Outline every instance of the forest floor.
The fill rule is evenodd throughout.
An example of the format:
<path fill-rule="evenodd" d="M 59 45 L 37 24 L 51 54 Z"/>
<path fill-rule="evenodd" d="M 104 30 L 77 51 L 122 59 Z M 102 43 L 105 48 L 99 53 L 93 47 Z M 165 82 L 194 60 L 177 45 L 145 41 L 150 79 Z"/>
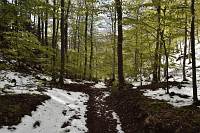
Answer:
<path fill-rule="evenodd" d="M 106 86 L 103 82 L 73 81 L 69 79 L 65 79 L 65 85 L 61 90 L 54 86 L 49 85 L 50 77 L 40 74 L 32 75 L 16 72 L 2 70 L 0 73 L 0 83 L 2 90 L 0 90 L 0 133 L 36 133 L 40 132 L 43 133 L 62 133 L 66 132 L 75 133 L 83 133 L 87 132 L 92 133 L 166 133 L 196 133 L 200 132 L 200 108 L 192 105 L 181 107 L 175 107 L 162 100 L 151 99 L 145 96 L 140 89 L 145 89 L 149 88 L 155 90 L 155 91 L 164 86 L 163 83 L 156 85 L 148 85 L 134 90 L 132 87 L 126 89 L 118 92 L 111 93 L 111 88 Z M 177 86 L 180 84 L 173 82 L 172 85 Z"/>
<path fill-rule="evenodd" d="M 114 132 L 123 133 L 121 126 L 120 120 L 118 116 L 113 109 L 105 99 L 111 95 L 110 91 L 103 82 L 96 83 L 87 81 L 73 81 L 69 79 L 65 79 L 65 85 L 61 90 L 55 86 L 50 85 L 50 77 L 40 74 L 35 75 L 31 75 L 23 73 L 2 70 L 0 73 L 0 84 L 2 89 L 0 91 L 0 104 L 3 108 L 0 109 L 0 116 L 1 120 L 0 125 L 0 133 L 26 133 L 27 131 L 31 133 L 39 133 L 37 132 L 46 133 L 62 133 L 66 132 L 77 133 L 83 133 L 87 132 L 96 133 L 110 133 Z"/>

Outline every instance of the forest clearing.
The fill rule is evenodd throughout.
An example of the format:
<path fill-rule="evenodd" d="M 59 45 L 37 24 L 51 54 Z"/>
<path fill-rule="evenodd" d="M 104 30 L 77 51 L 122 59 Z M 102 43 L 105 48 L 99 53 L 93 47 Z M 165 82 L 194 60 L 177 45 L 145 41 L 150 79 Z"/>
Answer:
<path fill-rule="evenodd" d="M 0 133 L 200 133 L 200 34 L 200 1 L 198 0 L 0 0 Z"/>

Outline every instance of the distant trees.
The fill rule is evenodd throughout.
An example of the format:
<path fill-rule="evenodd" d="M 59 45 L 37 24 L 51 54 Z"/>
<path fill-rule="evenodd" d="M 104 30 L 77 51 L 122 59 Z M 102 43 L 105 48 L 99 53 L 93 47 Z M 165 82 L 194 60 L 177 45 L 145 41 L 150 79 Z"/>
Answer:
<path fill-rule="evenodd" d="M 195 40 L 199 33 L 199 20 L 194 18 L 198 16 L 199 10 L 194 10 L 195 7 L 199 9 L 198 1 L 190 1 L 186 0 L 182 1 L 178 0 L 171 1 L 163 0 L 144 1 L 138 0 L 130 1 L 114 0 L 111 2 L 92 0 L 62 0 L 58 1 L 40 0 L 35 1 L 13 0 L 12 3 L 4 0 L 0 2 L 0 36 L 0 37 L 4 44 L 13 44 L 17 47 L 22 45 L 16 45 L 22 41 L 31 44 L 38 44 L 32 49 L 36 49 L 42 46 L 42 51 L 47 51 L 45 58 L 42 56 L 37 56 L 37 59 L 45 66 L 45 70 L 52 74 L 54 83 L 59 76 L 59 81 L 62 86 L 65 76 L 91 80 L 95 78 L 102 79 L 111 78 L 113 82 L 118 75 L 120 89 L 124 86 L 126 77 L 132 77 L 135 81 L 140 80 L 142 85 L 144 79 L 152 81 L 156 83 L 168 80 L 170 75 L 167 69 L 175 67 L 175 54 L 181 53 L 179 59 L 182 66 L 183 80 L 187 81 L 187 64 L 192 56 L 194 93 L 194 100 L 197 100 L 196 92 L 195 65 Z M 9 50 L 8 53 L 12 53 L 12 56 L 24 55 L 18 47 L 19 52 Z M 28 36 L 28 41 L 19 38 L 19 36 Z M 192 19 L 190 28 L 190 17 Z M 188 43 L 191 39 L 191 48 L 189 43 Z M 188 9 L 191 3 L 191 10 Z M 5 48 L 6 45 L 0 46 Z M 123 24 L 125 28 L 123 30 Z M 12 42 L 7 40 L 12 40 Z M 26 57 L 31 57 L 31 55 Z"/>

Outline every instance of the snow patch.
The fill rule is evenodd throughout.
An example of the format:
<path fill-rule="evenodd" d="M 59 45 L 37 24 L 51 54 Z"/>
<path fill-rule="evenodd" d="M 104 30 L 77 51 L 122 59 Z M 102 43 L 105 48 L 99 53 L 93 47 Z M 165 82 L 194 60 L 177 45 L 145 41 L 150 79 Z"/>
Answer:
<path fill-rule="evenodd" d="M 116 129 L 117 129 L 117 133 L 124 133 L 124 131 L 122 129 L 120 120 L 118 115 L 116 114 L 118 113 L 112 112 L 113 119 L 117 120 L 117 124 Z"/>
<path fill-rule="evenodd" d="M 150 90 L 145 90 L 143 94 L 153 99 L 163 100 L 176 107 L 178 107 L 190 105 L 193 103 L 193 98 L 192 100 L 193 95 L 192 78 L 192 66 L 191 59 L 187 58 L 186 61 L 186 79 L 188 80 L 188 84 L 183 84 L 183 86 L 185 86 L 180 89 L 176 87 L 173 87 L 168 91 L 173 92 L 177 94 L 190 96 L 187 98 L 183 98 L 177 95 L 171 96 L 167 94 L 166 95 L 166 90 L 160 89 L 154 91 Z M 183 74 L 182 70 L 183 66 L 183 54 L 185 42 L 180 42 L 181 47 L 178 49 L 182 51 L 182 54 L 179 50 L 179 52 L 175 52 L 169 59 L 170 66 L 169 71 L 169 77 L 170 75 L 169 81 L 173 81 L 182 82 L 183 80 Z M 198 90 L 197 91 L 198 95 L 198 99 L 200 99 L 200 56 L 200 51 L 199 53 L 200 47 L 200 42 L 199 44 L 196 40 L 196 64 L 197 68 L 196 69 L 197 73 L 196 74 L 197 82 L 197 86 Z M 189 39 L 187 43 L 189 44 Z M 188 50 L 187 53 L 188 55 Z"/>
<path fill-rule="evenodd" d="M 52 77 L 42 74 L 38 74 L 35 76 L 39 77 L 39 78 L 44 80 L 45 79 L 47 81 L 52 81 Z"/>
<path fill-rule="evenodd" d="M 85 84 L 82 82 L 77 82 L 73 81 L 70 79 L 64 79 L 64 84 Z"/>
<path fill-rule="evenodd" d="M 166 90 L 165 90 L 161 88 L 157 90 L 154 91 L 150 90 L 145 90 L 143 94 L 144 95 L 149 97 L 153 99 L 163 100 L 172 105 L 176 107 L 179 107 L 191 105 L 193 102 L 193 92 L 192 83 L 188 83 L 190 84 L 183 84 L 183 88 L 182 86 L 181 89 L 180 89 L 176 87 L 175 86 L 169 89 L 169 92 L 174 92 L 174 93 L 183 95 L 188 96 L 187 98 L 183 98 L 176 95 L 172 96 L 171 96 L 168 94 L 166 94 Z M 198 95 L 198 99 L 200 99 L 200 89 L 197 90 Z M 200 87 L 199 83 L 198 85 L 198 89 Z"/>
<path fill-rule="evenodd" d="M 83 93 L 79 92 L 70 92 L 54 88 L 51 90 L 49 90 L 45 93 L 51 97 L 51 98 L 41 105 L 39 106 L 35 112 L 32 112 L 32 116 L 25 116 L 22 120 L 22 121 L 19 125 L 15 126 L 16 130 L 8 130 L 8 126 L 4 126 L 1 130 L 0 128 L 0 133 L 28 133 L 26 132 L 33 133 L 61 133 L 67 131 L 71 133 L 84 133 L 88 131 L 87 127 L 86 126 L 86 118 L 85 117 L 87 109 L 86 110 L 87 105 L 84 104 L 89 100 L 89 96 Z M 38 127 L 34 128 L 33 125 L 37 120 L 40 124 Z M 62 127 L 64 123 L 70 123 L 64 127 Z"/>
<path fill-rule="evenodd" d="M 93 88 L 102 89 L 107 88 L 107 87 L 104 82 L 99 82 L 93 86 L 91 87 Z"/>

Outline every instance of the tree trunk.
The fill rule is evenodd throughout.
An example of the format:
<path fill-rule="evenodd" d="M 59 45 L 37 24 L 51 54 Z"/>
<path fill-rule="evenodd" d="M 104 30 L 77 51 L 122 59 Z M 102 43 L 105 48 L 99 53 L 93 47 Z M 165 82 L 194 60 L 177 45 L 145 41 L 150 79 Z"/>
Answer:
<path fill-rule="evenodd" d="M 40 27 L 41 24 L 41 20 L 40 22 L 41 18 L 40 20 L 40 13 L 38 16 L 38 29 L 37 30 L 38 40 L 41 41 L 41 25 Z"/>
<path fill-rule="evenodd" d="M 55 67 L 56 63 L 55 65 L 56 59 L 56 18 L 55 17 L 56 9 L 55 5 L 56 7 L 56 0 L 53 0 L 53 7 L 54 5 L 53 10 L 53 28 L 52 43 L 52 47 L 54 51 L 52 58 L 52 81 L 55 82 L 56 82 L 55 71 Z"/>
<path fill-rule="evenodd" d="M 86 79 L 87 69 L 87 42 L 88 36 L 87 32 L 88 24 L 88 11 L 87 4 L 86 0 L 85 1 L 85 6 L 86 10 L 85 15 L 85 54 L 84 67 L 84 79 Z"/>
<path fill-rule="evenodd" d="M 164 49 L 166 61 L 165 63 L 165 67 L 166 73 L 165 78 L 167 81 L 167 94 L 169 94 L 169 79 L 168 81 L 169 77 L 168 71 L 169 65 L 169 60 L 168 62 L 169 57 L 167 49 L 165 40 L 164 39 L 164 29 L 161 33 L 161 38 Z M 169 46 L 171 43 L 171 37 L 169 37 Z"/>
<path fill-rule="evenodd" d="M 47 47 L 48 45 L 48 10 L 46 6 L 45 20 L 45 43 Z M 47 0 L 46 1 L 47 6 L 49 2 L 48 0 Z"/>
<path fill-rule="evenodd" d="M 196 75 L 196 66 L 195 51 L 195 0 L 191 0 L 191 12 L 192 16 L 191 27 L 191 45 L 192 61 L 192 73 L 193 89 L 193 100 L 195 104 L 198 100 L 197 94 L 197 90 Z"/>
<path fill-rule="evenodd" d="M 139 70 L 138 67 L 139 69 L 138 64 L 138 58 L 139 54 L 138 43 L 138 38 L 139 40 L 138 35 L 138 27 L 136 26 L 135 41 L 136 43 L 135 44 L 136 46 L 134 52 L 134 65 L 133 63 L 134 67 L 133 66 L 134 70 L 134 77 L 135 79 L 133 80 L 137 81 L 138 79 L 137 80 L 138 76 L 137 78 Z M 137 10 L 137 15 L 136 13 L 137 16 L 136 17 L 138 23 L 139 10 Z"/>
<path fill-rule="evenodd" d="M 112 15 L 112 25 L 113 39 L 113 55 L 112 70 L 112 81 L 115 81 L 115 71 L 116 57 L 116 26 L 117 18 L 116 14 L 117 16 L 116 12 L 116 8 L 114 8 L 114 20 Z"/>
<path fill-rule="evenodd" d="M 157 16 L 158 20 L 156 21 L 158 21 L 157 36 L 156 46 L 155 53 L 153 71 L 153 82 L 157 83 L 159 81 L 158 76 L 158 67 L 159 63 L 158 65 L 159 59 L 159 53 L 160 39 L 160 18 L 161 20 L 160 16 L 161 12 L 161 8 L 160 3 L 157 7 Z"/>
<path fill-rule="evenodd" d="M 192 63 L 191 58 L 191 39 L 189 39 L 188 54 L 189 64 Z"/>
<path fill-rule="evenodd" d="M 183 81 L 186 81 L 187 80 L 186 77 L 185 69 L 186 63 L 187 49 L 187 36 L 188 38 L 187 33 L 187 13 L 185 13 L 185 41 L 184 50 L 183 63 Z M 185 5 L 187 5 L 187 0 L 185 0 Z"/>
<path fill-rule="evenodd" d="M 77 32 L 78 35 L 78 39 L 77 37 L 78 41 L 78 46 L 77 50 L 78 54 L 78 58 L 77 63 L 79 70 L 83 70 L 82 69 L 81 65 L 82 67 L 81 63 L 82 65 L 80 58 L 81 60 L 80 47 L 81 43 L 80 30 L 81 30 L 80 27 L 80 18 L 79 16 L 78 27 L 78 34 Z M 80 79 L 82 77 L 82 73 L 80 73 Z"/>
<path fill-rule="evenodd" d="M 65 25 L 65 50 L 67 58 L 67 63 L 69 62 L 69 58 L 68 55 L 69 57 L 68 52 L 69 47 L 68 44 L 69 46 L 68 32 L 69 24 L 68 20 L 69 16 L 70 4 L 71 6 L 71 0 L 68 0 L 67 10 L 65 20 L 66 20 Z"/>
<path fill-rule="evenodd" d="M 142 86 L 143 81 L 142 76 L 142 72 L 143 62 L 142 57 L 143 59 L 142 53 L 140 53 L 140 86 Z"/>
<path fill-rule="evenodd" d="M 42 20 L 41 18 L 42 23 L 42 27 L 41 31 L 43 32 L 41 32 L 42 36 L 42 44 L 44 45 L 45 44 L 44 33 L 44 13 L 42 11 Z"/>
<path fill-rule="evenodd" d="M 92 8 L 91 21 L 90 34 L 91 40 L 90 38 L 91 43 L 90 41 L 91 44 L 90 49 L 91 47 L 90 52 L 90 56 L 89 69 L 89 74 L 90 72 L 89 78 L 91 81 L 93 73 L 92 67 L 93 61 L 93 27 L 94 21 L 93 23 L 94 19 L 94 13 L 93 9 L 94 7 L 92 2 Z"/>
<path fill-rule="evenodd" d="M 118 60 L 118 75 L 119 89 L 123 89 L 124 82 L 123 67 L 123 53 L 122 51 L 123 47 L 122 49 L 123 41 L 123 36 L 122 21 L 122 4 L 120 0 L 115 0 L 117 12 L 118 20 L 118 40 L 117 44 Z"/>
<path fill-rule="evenodd" d="M 59 82 L 62 88 L 64 83 L 63 78 L 64 74 L 65 60 L 65 31 L 64 27 L 65 23 L 64 18 L 65 20 L 64 15 L 64 0 L 61 0 L 61 24 L 60 28 L 61 32 L 61 61 L 60 76 Z"/>
<path fill-rule="evenodd" d="M 57 24 L 56 28 L 56 32 L 55 37 L 56 35 L 55 41 L 56 45 L 58 41 L 58 35 L 60 22 L 58 18 L 57 20 L 57 22 L 56 26 Z"/>

